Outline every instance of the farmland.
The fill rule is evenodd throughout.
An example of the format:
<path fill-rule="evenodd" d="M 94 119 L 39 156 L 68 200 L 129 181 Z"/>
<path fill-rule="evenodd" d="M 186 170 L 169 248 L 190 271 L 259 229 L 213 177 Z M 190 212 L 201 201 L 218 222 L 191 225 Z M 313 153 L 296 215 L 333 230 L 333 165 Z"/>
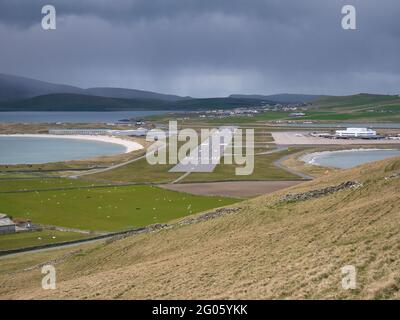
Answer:
<path fill-rule="evenodd" d="M 235 199 L 219 197 L 207 197 L 197 196 L 166 190 L 153 186 L 137 185 L 139 186 L 118 186 L 99 188 L 72 189 L 18 193 L 0 193 L 0 212 L 5 212 L 13 217 L 28 218 L 37 223 L 88 230 L 114 231 L 138 227 L 156 223 L 161 223 L 209 209 L 235 203 Z"/>
<path fill-rule="evenodd" d="M 58 178 L 49 178 L 15 179 L 9 178 L 11 179 L 4 179 L 0 180 L 0 192 L 21 191 L 36 191 L 53 189 L 77 188 L 82 187 L 90 187 L 96 185 L 92 182 L 87 182 L 82 180 Z"/>

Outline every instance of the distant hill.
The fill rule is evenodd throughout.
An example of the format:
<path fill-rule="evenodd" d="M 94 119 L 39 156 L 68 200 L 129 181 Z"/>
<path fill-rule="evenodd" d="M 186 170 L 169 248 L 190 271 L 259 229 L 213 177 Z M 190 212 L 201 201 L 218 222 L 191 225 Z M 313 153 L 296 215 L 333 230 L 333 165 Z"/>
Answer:
<path fill-rule="evenodd" d="M 223 109 L 259 106 L 263 104 L 290 103 L 311 103 L 313 108 L 332 110 L 338 109 L 357 110 L 400 104 L 400 99 L 399 95 L 360 94 L 348 96 L 329 96 L 298 94 L 290 94 L 260 95 L 233 94 L 228 97 L 212 98 L 194 98 L 134 89 L 106 87 L 81 88 L 76 86 L 58 84 L 12 75 L 0 74 L 0 111 L 69 111 L 73 110 L 86 111 L 149 110 L 186 110 Z"/>
<path fill-rule="evenodd" d="M 14 76 L 10 75 L 0 74 L 0 101 L 9 101 L 29 98 L 42 95 L 57 93 L 73 93 L 77 94 L 82 93 L 82 89 L 73 86 L 53 84 L 52 83 L 36 80 L 23 77 Z"/>
<path fill-rule="evenodd" d="M 286 94 L 264 95 L 260 95 L 256 94 L 252 95 L 236 94 L 230 95 L 231 98 L 245 98 L 249 99 L 266 100 L 275 101 L 279 103 L 304 103 L 311 102 L 322 97 L 321 95 L 315 95 L 293 94 Z"/>
<path fill-rule="evenodd" d="M 130 99 L 143 99 L 167 101 L 175 101 L 187 99 L 191 97 L 181 97 L 176 95 L 164 94 L 153 92 L 133 89 L 117 88 L 104 88 L 98 87 L 85 89 L 73 86 L 56 84 L 51 83 L 28 78 L 4 74 L 0 74 L 0 101 L 12 101 L 26 99 L 44 95 L 57 94 L 73 94 L 90 95 L 102 97 Z"/>
<path fill-rule="evenodd" d="M 0 102 L 0 111 L 112 111 L 135 110 L 162 109 L 168 109 L 170 104 L 170 103 L 160 100 L 138 99 L 127 99 L 103 97 L 79 94 L 68 94 L 62 93 L 60 94 L 52 94 L 39 96 L 27 99 L 12 101 Z"/>
<path fill-rule="evenodd" d="M 163 94 L 158 93 L 149 91 L 138 90 L 134 89 L 116 88 L 104 87 L 93 88 L 85 89 L 85 94 L 90 94 L 95 96 L 116 98 L 131 99 L 147 99 L 152 100 L 171 101 L 175 101 L 191 99 L 191 97 L 183 97 L 175 95 Z"/>
<path fill-rule="evenodd" d="M 240 98 L 229 97 L 225 98 L 204 98 L 179 101 L 175 103 L 176 106 L 188 109 L 190 108 L 195 109 L 215 108 L 224 109 L 243 107 L 247 107 L 258 106 L 261 104 L 261 100 L 257 99 L 245 98 Z M 264 100 L 265 103 L 276 103 L 276 102 L 268 100 Z"/>
<path fill-rule="evenodd" d="M 43 95 L 26 99 L 11 101 L 6 101 L 0 102 L 0 111 L 112 111 L 135 110 L 202 110 L 215 108 L 222 109 L 227 109 L 239 107 L 259 106 L 261 101 L 253 99 L 221 98 L 193 99 L 188 99 L 176 101 L 167 101 L 151 99 L 128 99 L 104 97 L 81 94 L 63 94 L 55 94 Z"/>

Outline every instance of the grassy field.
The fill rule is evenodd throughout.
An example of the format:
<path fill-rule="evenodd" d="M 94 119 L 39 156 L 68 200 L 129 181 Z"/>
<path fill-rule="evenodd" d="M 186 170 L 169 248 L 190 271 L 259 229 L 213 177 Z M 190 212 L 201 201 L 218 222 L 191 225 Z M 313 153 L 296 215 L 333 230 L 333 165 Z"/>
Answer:
<path fill-rule="evenodd" d="M 29 218 L 35 223 L 47 224 L 87 230 L 114 231 L 138 227 L 152 224 L 165 222 L 194 213 L 236 202 L 238 200 L 221 197 L 203 197 L 170 191 L 153 186 L 137 186 L 94 188 L 53 191 L 45 191 L 22 193 L 0 193 L 0 211 L 14 217 Z"/>
<path fill-rule="evenodd" d="M 88 175 L 85 176 L 85 179 L 93 181 L 110 181 L 123 183 L 132 182 L 149 182 L 158 183 L 169 182 L 173 181 L 178 178 L 182 174 L 176 173 L 172 173 L 168 172 L 174 165 L 165 164 L 149 165 L 146 159 L 144 158 L 137 161 L 127 165 L 105 172 Z"/>
<path fill-rule="evenodd" d="M 239 166 L 228 164 L 224 164 L 222 158 L 221 162 L 212 173 L 192 173 L 180 182 L 194 182 L 217 181 L 232 181 L 236 180 L 240 181 L 261 180 L 302 180 L 299 177 L 275 166 L 274 162 L 283 157 L 300 151 L 303 149 L 297 148 L 291 148 L 287 150 L 271 154 L 263 155 L 256 155 L 254 158 L 255 162 L 253 174 L 249 175 L 239 176 L 235 174 L 235 168 Z M 261 149 L 258 151 L 266 151 Z"/>
<path fill-rule="evenodd" d="M 29 190 L 33 191 L 37 190 L 54 189 L 62 188 L 85 187 L 90 187 L 98 184 L 81 180 L 74 179 L 56 178 L 52 178 L 48 179 L 44 178 L 36 178 L 32 179 L 8 179 L 0 180 L 0 192 L 11 191 L 25 191 Z"/>
<path fill-rule="evenodd" d="M 76 169 L 83 170 L 91 168 L 89 162 L 84 163 L 82 160 L 81 162 L 75 161 L 75 162 L 71 161 L 69 162 L 59 162 L 40 164 L 31 164 L 9 165 L 0 165 L 0 172 L 4 173 L 17 171 L 23 173 L 38 172 L 69 170 L 78 170 Z"/>
<path fill-rule="evenodd" d="M 23 232 L 11 234 L 4 235 L 0 235 L 0 250 L 4 250 L 22 248 L 54 243 L 62 242 L 81 239 L 88 237 L 89 235 L 84 234 L 80 233 L 68 232 L 62 232 L 54 230 L 42 230 L 44 231 Z"/>
<path fill-rule="evenodd" d="M 28 173 L 0 173 L 0 181 L 6 179 L 8 180 L 13 179 L 22 179 L 39 178 L 45 178 L 46 176 L 42 174 Z"/>
<path fill-rule="evenodd" d="M 145 157 L 136 161 L 118 168 L 108 171 L 87 175 L 85 175 L 85 180 L 91 181 L 104 182 L 131 183 L 131 182 L 140 183 L 168 183 L 177 179 L 182 174 L 178 173 L 172 173 L 168 171 L 176 164 L 162 164 L 150 165 Z M 169 145 L 165 150 L 167 162 L 169 158 Z M 178 142 L 177 146 L 179 147 L 185 142 Z M 168 138 L 166 143 L 169 143 Z"/>

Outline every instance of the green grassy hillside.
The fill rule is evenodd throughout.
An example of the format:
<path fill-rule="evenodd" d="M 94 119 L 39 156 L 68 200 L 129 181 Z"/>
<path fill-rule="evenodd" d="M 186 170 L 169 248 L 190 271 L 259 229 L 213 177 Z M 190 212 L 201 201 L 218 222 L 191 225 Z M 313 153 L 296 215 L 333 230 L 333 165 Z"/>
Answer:
<path fill-rule="evenodd" d="M 384 105 L 388 105 L 400 102 L 400 97 L 397 95 L 385 95 L 363 94 L 356 94 L 358 95 L 344 96 L 337 96 L 325 97 L 317 100 L 312 103 L 312 105 L 319 108 L 328 109 L 333 109 L 337 108 L 344 109 L 363 109 L 378 106 Z"/>
<path fill-rule="evenodd" d="M 91 299 L 107 298 L 122 299 L 131 298 L 154 299 L 160 298 L 235 299 L 284 299 L 288 298 L 301 299 L 373 299 L 400 299 L 400 203 L 399 199 L 400 175 L 400 158 L 374 163 L 328 175 L 273 194 L 263 196 L 235 205 L 240 211 L 206 221 L 180 226 L 109 242 L 96 243 L 75 248 L 65 248 L 57 251 L 34 253 L 2 259 L 0 273 L 0 298 L 68 298 Z M 281 199 L 288 194 L 296 194 L 337 185 L 348 180 L 360 183 L 358 188 L 350 188 L 302 201 L 287 202 Z M 54 260 L 57 271 L 57 290 L 45 291 L 40 288 L 40 264 Z M 352 264 L 357 270 L 357 289 L 344 290 L 341 285 L 342 279 L 341 268 Z"/>

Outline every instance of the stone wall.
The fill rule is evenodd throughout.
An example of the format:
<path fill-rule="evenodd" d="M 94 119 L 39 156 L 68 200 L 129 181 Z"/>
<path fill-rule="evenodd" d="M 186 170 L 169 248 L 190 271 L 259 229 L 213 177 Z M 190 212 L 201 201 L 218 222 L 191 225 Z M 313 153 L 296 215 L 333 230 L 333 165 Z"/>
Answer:
<path fill-rule="evenodd" d="M 338 185 L 331 186 L 321 189 L 312 190 L 307 192 L 295 194 L 288 194 L 281 198 L 279 202 L 285 202 L 304 201 L 317 198 L 343 190 L 350 189 L 356 189 L 362 186 L 362 184 L 358 182 L 352 181 L 348 181 L 342 183 Z"/>

